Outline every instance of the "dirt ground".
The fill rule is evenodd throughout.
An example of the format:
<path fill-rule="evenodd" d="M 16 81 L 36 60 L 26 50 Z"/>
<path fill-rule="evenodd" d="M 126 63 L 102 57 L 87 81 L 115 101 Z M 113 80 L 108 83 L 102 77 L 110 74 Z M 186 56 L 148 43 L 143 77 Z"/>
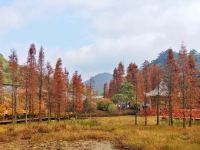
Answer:
<path fill-rule="evenodd" d="M 58 141 L 46 142 L 38 143 L 30 141 L 17 141 L 10 143 L 0 143 L 0 150 L 117 150 L 110 142 L 106 141 L 99 141 L 89 140 L 87 141 L 81 140 L 79 141 Z"/>

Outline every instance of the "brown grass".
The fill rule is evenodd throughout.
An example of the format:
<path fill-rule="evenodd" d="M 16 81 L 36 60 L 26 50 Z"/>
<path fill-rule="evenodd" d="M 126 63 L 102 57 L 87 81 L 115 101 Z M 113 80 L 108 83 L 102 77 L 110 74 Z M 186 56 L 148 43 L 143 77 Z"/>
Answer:
<path fill-rule="evenodd" d="M 119 147 L 124 148 L 142 150 L 174 150 L 178 149 L 189 150 L 199 150 L 200 146 L 200 126 L 196 125 L 190 128 L 183 129 L 178 121 L 175 124 L 176 127 L 168 127 L 166 122 L 162 121 L 160 126 L 155 126 L 155 117 L 150 117 L 148 120 L 149 125 L 144 127 L 144 118 L 138 118 L 139 123 L 138 127 L 134 125 L 134 116 L 124 116 L 122 117 L 112 117 L 96 118 L 85 120 L 72 120 L 64 122 L 38 123 L 33 123 L 26 127 L 24 124 L 18 125 L 14 128 L 12 125 L 0 126 L 0 142 L 11 142 L 17 140 L 30 140 L 38 142 L 45 141 L 68 141 L 93 139 L 94 140 L 106 140 L 110 141 Z"/>

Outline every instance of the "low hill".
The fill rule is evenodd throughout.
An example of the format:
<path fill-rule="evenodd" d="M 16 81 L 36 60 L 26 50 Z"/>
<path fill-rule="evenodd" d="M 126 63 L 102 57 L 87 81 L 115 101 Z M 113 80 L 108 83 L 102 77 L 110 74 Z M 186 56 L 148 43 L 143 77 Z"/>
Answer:
<path fill-rule="evenodd" d="M 92 77 L 88 80 L 83 83 L 88 84 L 89 84 L 90 80 L 94 81 L 93 85 L 94 83 L 94 90 L 96 91 L 97 95 L 101 95 L 103 94 L 104 84 L 106 82 L 110 82 L 110 81 L 112 78 L 112 74 L 108 73 L 101 73 L 99 74 L 98 74 L 93 77 Z"/>

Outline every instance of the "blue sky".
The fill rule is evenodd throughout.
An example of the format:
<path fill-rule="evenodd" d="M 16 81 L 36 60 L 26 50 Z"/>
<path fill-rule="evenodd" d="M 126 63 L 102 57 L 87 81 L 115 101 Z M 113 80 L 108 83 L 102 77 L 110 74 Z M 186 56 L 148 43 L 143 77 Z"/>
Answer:
<path fill-rule="evenodd" d="M 10 53 L 11 48 L 17 49 L 18 56 L 21 64 L 25 63 L 29 46 L 32 42 L 36 44 L 38 50 L 42 44 L 44 48 L 47 60 L 51 61 L 53 66 L 58 57 L 61 57 L 63 61 L 63 68 L 65 65 L 72 75 L 76 69 L 82 74 L 84 80 L 100 72 L 112 72 L 113 68 L 121 61 L 127 66 L 129 62 L 135 62 L 140 66 L 145 59 L 150 61 L 156 57 L 162 51 L 171 48 L 178 51 L 182 40 L 184 41 L 188 49 L 200 49 L 200 27 L 200 2 L 197 0 L 186 1 L 188 0 L 170 0 L 166 1 L 154 0 L 94 0 L 42 0 L 44 1 L 36 0 L 32 1 L 22 0 L 0 0 L 0 51 L 6 58 Z"/>

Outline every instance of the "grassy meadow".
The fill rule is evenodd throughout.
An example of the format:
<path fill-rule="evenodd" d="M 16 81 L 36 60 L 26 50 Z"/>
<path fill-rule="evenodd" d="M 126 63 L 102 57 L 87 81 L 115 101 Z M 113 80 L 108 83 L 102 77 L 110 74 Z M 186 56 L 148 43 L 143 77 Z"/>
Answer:
<path fill-rule="evenodd" d="M 25 124 L 17 124 L 14 129 L 13 125 L 4 125 L 0 126 L 0 143 L 8 143 L 6 144 L 12 143 L 32 141 L 36 142 L 49 141 L 65 141 L 88 140 L 102 140 L 109 141 L 115 145 L 119 149 L 147 150 L 200 150 L 200 127 L 199 122 L 195 122 L 195 126 L 184 129 L 181 126 L 181 122 L 175 121 L 174 127 L 167 127 L 167 121 L 162 121 L 160 126 L 155 126 L 156 118 L 154 117 L 148 117 L 148 126 L 144 126 L 144 118 L 140 117 L 138 119 L 138 126 L 134 126 L 134 116 L 118 116 L 116 117 L 103 117 L 81 120 L 72 120 L 57 122 L 53 121 L 49 123 L 47 122 L 37 123 L 39 122 L 32 123 L 26 127 Z"/>

